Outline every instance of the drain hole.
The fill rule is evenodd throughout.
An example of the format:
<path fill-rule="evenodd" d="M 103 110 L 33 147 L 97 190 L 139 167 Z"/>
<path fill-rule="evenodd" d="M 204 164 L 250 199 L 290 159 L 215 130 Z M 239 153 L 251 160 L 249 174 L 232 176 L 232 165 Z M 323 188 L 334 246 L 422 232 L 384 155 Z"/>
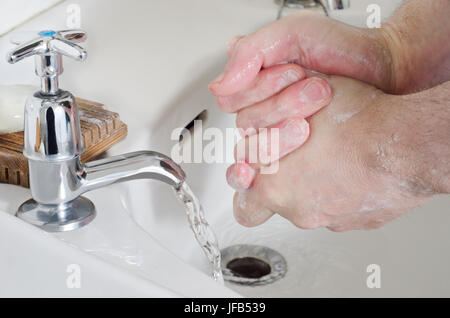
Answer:
<path fill-rule="evenodd" d="M 254 278 L 252 279 L 260 278 L 267 275 L 271 273 L 271 268 L 269 264 L 262 260 L 252 257 L 243 257 L 241 258 L 234 259 L 227 263 L 226 267 L 233 272 L 233 274 L 239 277 L 248 278 Z"/>
<path fill-rule="evenodd" d="M 284 277 L 287 271 L 287 264 L 282 255 L 275 250 L 262 246 L 246 244 L 240 244 L 227 247 L 221 250 L 222 261 L 221 266 L 225 281 L 234 284 L 249 286 L 258 286 L 270 284 Z"/>

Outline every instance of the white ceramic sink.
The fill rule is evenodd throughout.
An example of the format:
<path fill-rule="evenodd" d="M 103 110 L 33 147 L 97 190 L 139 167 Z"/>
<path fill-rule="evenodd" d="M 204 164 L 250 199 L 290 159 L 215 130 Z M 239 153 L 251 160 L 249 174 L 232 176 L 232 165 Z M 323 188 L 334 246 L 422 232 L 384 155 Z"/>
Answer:
<path fill-rule="evenodd" d="M 315 230 L 303 230 L 296 228 L 283 218 L 275 216 L 262 226 L 250 229 L 237 224 L 232 215 L 232 204 L 233 190 L 227 186 L 224 177 L 228 163 L 214 164 L 182 164 L 189 182 L 199 197 L 207 213 L 209 221 L 216 233 L 222 248 L 237 244 L 249 244 L 266 246 L 276 250 L 284 256 L 288 265 L 287 275 L 282 279 L 270 285 L 257 287 L 249 287 L 227 284 L 231 288 L 245 296 L 256 297 L 439 297 L 450 295 L 450 277 L 447 273 L 450 262 L 448 225 L 450 221 L 450 196 L 435 197 L 420 207 L 378 230 L 335 233 L 325 229 Z M 208 273 L 209 267 L 193 240 L 189 240 L 191 233 L 185 226 L 184 218 L 176 209 L 176 203 L 170 200 L 171 194 L 161 188 L 159 193 L 152 190 L 155 197 L 146 197 L 147 188 L 137 185 L 129 192 L 135 219 L 166 247 L 186 262 Z M 223 130 L 234 125 L 234 117 L 220 112 L 214 105 L 214 101 L 203 88 L 206 82 L 191 86 L 190 92 L 178 104 L 181 109 L 193 108 L 199 100 L 208 110 L 207 118 L 203 123 L 203 131 L 209 127 L 218 127 Z M 368 276 L 367 267 L 372 264 L 380 265 L 382 285 L 380 289 L 368 289 L 366 282 Z M 172 202 L 159 215 L 142 211 L 139 207 L 157 205 L 155 198 L 160 198 Z M 158 131 L 164 134 L 172 119 L 170 115 L 158 125 Z M 165 228 L 178 226 L 176 239 Z M 167 144 L 165 152 L 169 153 L 171 145 Z M 188 246 L 179 244 L 179 241 L 189 242 Z"/>
<path fill-rule="evenodd" d="M 233 191 L 225 184 L 225 164 L 183 164 L 190 184 L 204 205 L 208 219 L 216 232 L 222 247 L 234 244 L 247 243 L 268 246 L 280 252 L 288 261 L 288 273 L 282 280 L 264 287 L 223 287 L 208 276 L 208 265 L 189 228 L 182 208 L 167 185 L 153 181 L 135 181 L 97 190 L 87 195 L 96 205 L 98 214 L 95 220 L 85 228 L 69 233 L 49 234 L 22 222 L 13 216 L 17 206 L 31 195 L 27 189 L 0 184 L 0 296 L 187 296 L 230 297 L 242 295 L 267 296 L 450 296 L 450 279 L 446 272 L 450 264 L 447 225 L 450 220 L 450 201 L 448 197 L 435 198 L 422 207 L 380 230 L 368 232 L 333 233 L 325 230 L 307 231 L 299 230 L 280 218 L 274 218 L 261 227 L 250 229 L 241 227 L 234 221 L 231 208 Z M 175 141 L 170 141 L 172 129 L 184 126 L 205 108 L 209 112 L 203 127 L 234 127 L 234 117 L 220 113 L 206 87 L 208 82 L 220 72 L 225 62 L 225 42 L 230 36 L 248 33 L 272 21 L 276 15 L 277 7 L 272 0 L 202 0 L 144 1 L 79 0 L 83 27 L 88 33 L 88 60 L 83 64 L 66 60 L 61 85 L 80 97 L 101 101 L 120 114 L 129 127 L 129 137 L 109 151 L 110 155 L 144 149 L 158 150 L 169 155 Z M 31 59 L 15 65 L 0 62 L 0 84 L 38 84 Z M 19 30 L 63 29 L 67 20 L 66 9 L 69 2 L 64 2 L 20 27 Z M 382 271 L 382 289 L 366 288 L 366 266 L 373 263 L 380 264 Z M 340 15 L 340 19 L 356 24 L 364 20 L 365 10 L 359 6 Z M 68 288 L 67 281 L 73 264 L 80 267 L 81 288 Z M 389 15 L 395 7 L 395 1 L 372 1 L 388 4 L 382 12 L 383 16 Z M 7 35 L 0 38 L 0 55 L 4 56 L 9 47 Z"/>

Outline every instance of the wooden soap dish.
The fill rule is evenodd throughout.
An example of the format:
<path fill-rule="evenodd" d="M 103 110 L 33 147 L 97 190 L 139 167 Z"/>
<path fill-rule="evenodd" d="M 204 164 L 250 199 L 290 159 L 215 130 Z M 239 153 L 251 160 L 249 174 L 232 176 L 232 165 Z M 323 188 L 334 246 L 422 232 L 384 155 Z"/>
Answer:
<path fill-rule="evenodd" d="M 87 162 L 97 157 L 118 142 L 126 137 L 127 133 L 127 127 L 119 118 L 119 114 L 105 109 L 103 104 L 98 103 L 78 98 L 76 98 L 79 107 L 79 111 L 82 134 L 85 150 L 81 157 L 82 162 Z M 29 187 L 28 161 L 22 154 L 24 142 L 24 132 L 17 132 L 15 133 L 0 135 L 0 182 L 5 183 Z"/>

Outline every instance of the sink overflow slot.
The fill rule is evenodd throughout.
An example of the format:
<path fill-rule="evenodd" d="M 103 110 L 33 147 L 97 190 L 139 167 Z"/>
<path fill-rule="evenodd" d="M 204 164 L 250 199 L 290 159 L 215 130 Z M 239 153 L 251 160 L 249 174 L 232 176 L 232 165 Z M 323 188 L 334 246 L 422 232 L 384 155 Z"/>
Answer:
<path fill-rule="evenodd" d="M 188 123 L 181 132 L 179 136 L 179 141 L 180 143 L 184 140 L 186 139 L 186 135 L 189 134 L 191 136 L 193 135 L 195 126 L 195 121 L 200 121 L 205 122 L 207 118 L 207 110 L 203 110 Z"/>

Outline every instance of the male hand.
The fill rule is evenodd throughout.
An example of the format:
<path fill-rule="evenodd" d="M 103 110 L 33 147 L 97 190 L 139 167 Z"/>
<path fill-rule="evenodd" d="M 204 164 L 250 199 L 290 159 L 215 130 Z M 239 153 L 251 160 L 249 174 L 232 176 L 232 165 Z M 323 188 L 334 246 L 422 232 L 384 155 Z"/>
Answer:
<path fill-rule="evenodd" d="M 431 182 L 422 176 L 421 156 L 415 146 L 422 143 L 419 128 L 426 130 L 429 126 L 417 118 L 418 113 L 411 112 L 402 103 L 402 97 L 385 94 L 371 86 L 348 78 L 332 76 L 327 78 L 335 95 L 330 104 L 308 120 L 313 132 L 305 144 L 279 161 L 279 170 L 273 174 L 258 174 L 259 164 L 236 163 L 228 169 L 228 181 L 237 191 L 234 198 L 234 213 L 238 222 L 246 226 L 255 226 L 264 222 L 276 212 L 301 228 L 310 229 L 325 227 L 335 231 L 342 231 L 354 229 L 371 229 L 379 227 L 418 205 L 435 192 Z M 238 114 L 241 122 L 257 124 L 266 120 L 265 113 L 255 110 L 259 105 L 253 111 L 245 109 Z M 284 135 L 280 131 L 280 144 L 285 143 L 283 137 L 303 140 L 302 137 Z M 244 138 L 240 143 L 248 143 L 255 135 Z M 294 123 L 298 119 L 294 118 L 286 120 Z"/>
<path fill-rule="evenodd" d="M 416 0 L 411 0 L 382 28 L 373 30 L 356 28 L 304 11 L 274 23 L 246 37 L 233 37 L 228 46 L 229 61 L 224 72 L 208 86 L 225 112 L 238 112 L 237 126 L 245 130 L 249 128 L 274 127 L 280 129 L 280 171 L 272 175 L 257 174 L 261 164 L 248 164 L 247 157 L 238 157 L 238 163 L 230 167 L 227 173 L 228 182 L 239 191 L 235 197 L 235 215 L 240 223 L 250 226 L 262 223 L 275 212 L 290 219 L 294 224 L 304 228 L 328 227 L 337 231 L 361 228 L 375 228 L 416 206 L 433 193 L 449 193 L 448 162 L 441 161 L 441 150 L 448 151 L 446 121 L 448 117 L 447 102 L 448 82 L 432 93 L 440 95 L 439 99 L 427 92 L 420 96 L 396 97 L 354 80 L 337 77 L 328 78 L 333 88 L 316 76 L 306 78 L 301 66 L 324 73 L 348 76 L 373 85 L 386 92 L 406 93 L 441 83 L 449 78 L 450 49 L 442 24 L 450 7 L 444 0 L 438 0 L 430 6 Z M 418 126 L 430 133 L 414 136 L 410 128 Z M 433 117 L 420 103 L 435 104 Z M 420 20 L 417 28 L 405 20 L 405 15 Z M 257 140 L 257 134 L 245 138 L 239 146 L 245 148 L 251 139 Z M 329 103 L 333 95 L 332 104 L 327 108 L 317 112 Z M 313 136 L 305 145 L 311 128 Z M 270 145 L 259 145 L 259 149 L 268 149 Z M 429 151 L 417 151 L 419 145 Z M 424 40 L 428 45 L 418 46 Z M 421 11 L 420 17 L 412 14 Z M 392 107 L 397 104 L 404 107 Z"/>

